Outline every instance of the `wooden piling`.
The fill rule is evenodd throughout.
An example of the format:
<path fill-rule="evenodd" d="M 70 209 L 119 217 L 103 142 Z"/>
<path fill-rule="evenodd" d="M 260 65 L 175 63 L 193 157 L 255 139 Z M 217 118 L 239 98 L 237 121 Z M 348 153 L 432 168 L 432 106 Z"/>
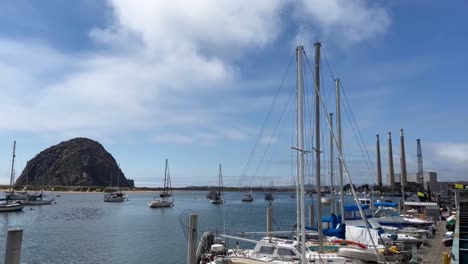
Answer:
<path fill-rule="evenodd" d="M 191 214 L 189 220 L 188 244 L 187 260 L 187 264 L 195 264 L 196 260 L 197 241 L 198 221 L 198 215 L 196 214 Z"/>
<path fill-rule="evenodd" d="M 5 264 L 19 264 L 20 262 L 21 253 L 21 249 L 23 230 L 21 229 L 9 229 L 8 231 L 6 244 L 5 259 Z"/>

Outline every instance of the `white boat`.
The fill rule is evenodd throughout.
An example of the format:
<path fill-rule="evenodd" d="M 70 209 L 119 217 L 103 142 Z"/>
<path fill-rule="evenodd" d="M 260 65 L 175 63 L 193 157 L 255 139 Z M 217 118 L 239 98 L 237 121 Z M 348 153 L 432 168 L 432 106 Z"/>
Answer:
<path fill-rule="evenodd" d="M 163 192 L 160 193 L 160 197 L 159 199 L 155 197 L 155 198 L 147 204 L 151 208 L 164 208 L 171 207 L 174 205 L 172 195 L 172 189 L 168 186 L 170 186 L 170 182 L 169 171 L 168 161 L 166 158 L 165 167 L 164 188 Z"/>
<path fill-rule="evenodd" d="M 211 203 L 214 204 L 222 204 L 224 203 L 223 190 L 223 186 L 222 173 L 221 164 L 219 164 L 219 168 L 218 183 L 218 189 L 216 193 L 211 198 Z"/>
<path fill-rule="evenodd" d="M 54 203 L 55 203 L 55 199 L 53 197 L 49 199 L 45 198 L 45 196 L 42 190 L 41 189 L 41 193 L 37 193 L 35 194 L 29 195 L 28 199 L 23 201 L 24 204 L 27 205 L 48 205 Z"/>
<path fill-rule="evenodd" d="M 270 202 L 274 201 L 275 197 L 272 191 L 273 191 L 273 181 L 271 181 L 270 184 L 270 189 L 269 191 L 265 193 L 264 197 L 266 201 Z"/>
<path fill-rule="evenodd" d="M 252 189 L 251 191 L 243 195 L 242 200 L 242 202 L 252 202 L 254 199 L 252 193 Z"/>
<path fill-rule="evenodd" d="M 55 201 L 53 193 L 53 189 L 51 189 L 51 197 L 46 199 L 46 195 L 44 193 L 44 180 L 46 177 L 46 168 L 45 170 L 46 164 L 46 160 L 44 159 L 43 173 L 42 178 L 42 184 L 40 193 L 29 194 L 28 198 L 22 202 L 26 205 L 49 205 L 53 203 L 55 203 Z M 26 185 L 25 189 L 27 189 L 27 183 L 28 175 L 26 175 Z"/>
<path fill-rule="evenodd" d="M 122 190 L 116 189 L 111 188 L 106 190 L 105 189 L 104 202 L 123 202 L 127 200 L 127 198 L 126 194 L 121 191 Z"/>
<path fill-rule="evenodd" d="M 6 212 L 19 211 L 23 210 L 24 206 L 24 204 L 20 201 L 3 201 L 1 202 L 0 203 L 0 212 Z"/>
<path fill-rule="evenodd" d="M 104 198 L 104 202 L 122 202 L 126 201 L 128 197 L 125 193 L 120 190 L 119 186 L 120 186 L 119 182 L 120 174 L 120 166 L 118 166 L 117 178 L 116 183 L 117 181 L 117 187 L 112 187 L 112 173 L 110 176 L 109 183 L 110 187 L 106 188 L 104 191 L 105 193 Z"/>

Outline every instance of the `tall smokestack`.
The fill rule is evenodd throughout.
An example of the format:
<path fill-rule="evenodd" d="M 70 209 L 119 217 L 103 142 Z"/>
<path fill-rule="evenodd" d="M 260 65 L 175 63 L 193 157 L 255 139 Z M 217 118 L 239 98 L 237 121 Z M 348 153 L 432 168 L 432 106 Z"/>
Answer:
<path fill-rule="evenodd" d="M 382 191 L 382 175 L 381 164 L 380 147 L 379 134 L 376 135 L 377 139 L 377 144 L 376 142 L 377 148 L 377 183 L 380 191 Z"/>
<path fill-rule="evenodd" d="M 403 133 L 403 129 L 400 129 L 400 138 L 401 156 L 401 182 L 402 186 L 406 186 L 407 184 L 407 176 L 405 152 L 404 137 Z"/>
<path fill-rule="evenodd" d="M 388 150 L 389 168 L 389 180 L 388 184 L 389 184 L 392 190 L 394 190 L 394 183 L 395 185 L 394 176 L 393 158 L 392 147 L 391 132 L 388 132 Z"/>

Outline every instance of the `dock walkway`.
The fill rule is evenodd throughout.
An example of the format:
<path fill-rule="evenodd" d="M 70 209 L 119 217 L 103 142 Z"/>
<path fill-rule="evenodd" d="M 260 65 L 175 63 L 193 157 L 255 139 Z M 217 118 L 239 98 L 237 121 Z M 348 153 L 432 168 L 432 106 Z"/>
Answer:
<path fill-rule="evenodd" d="M 427 243 L 421 247 L 418 251 L 419 263 L 430 264 L 438 264 L 442 263 L 443 252 L 451 252 L 451 247 L 444 246 L 441 241 L 446 231 L 445 221 L 439 221 L 436 226 L 436 232 L 435 236 L 428 238 Z"/>

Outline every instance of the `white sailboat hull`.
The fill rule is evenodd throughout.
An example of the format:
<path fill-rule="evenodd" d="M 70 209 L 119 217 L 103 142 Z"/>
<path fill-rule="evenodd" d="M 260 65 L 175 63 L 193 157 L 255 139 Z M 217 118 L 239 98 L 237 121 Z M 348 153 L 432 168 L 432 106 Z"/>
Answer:
<path fill-rule="evenodd" d="M 126 196 L 122 196 L 118 197 L 104 197 L 104 202 L 124 202 L 126 200 Z"/>
<path fill-rule="evenodd" d="M 164 208 L 171 207 L 173 206 L 173 202 L 171 201 L 154 200 L 149 202 L 148 205 L 151 208 Z"/>
<path fill-rule="evenodd" d="M 0 212 L 6 212 L 19 211 L 23 210 L 24 206 L 24 204 L 4 204 L 0 205 Z"/>

